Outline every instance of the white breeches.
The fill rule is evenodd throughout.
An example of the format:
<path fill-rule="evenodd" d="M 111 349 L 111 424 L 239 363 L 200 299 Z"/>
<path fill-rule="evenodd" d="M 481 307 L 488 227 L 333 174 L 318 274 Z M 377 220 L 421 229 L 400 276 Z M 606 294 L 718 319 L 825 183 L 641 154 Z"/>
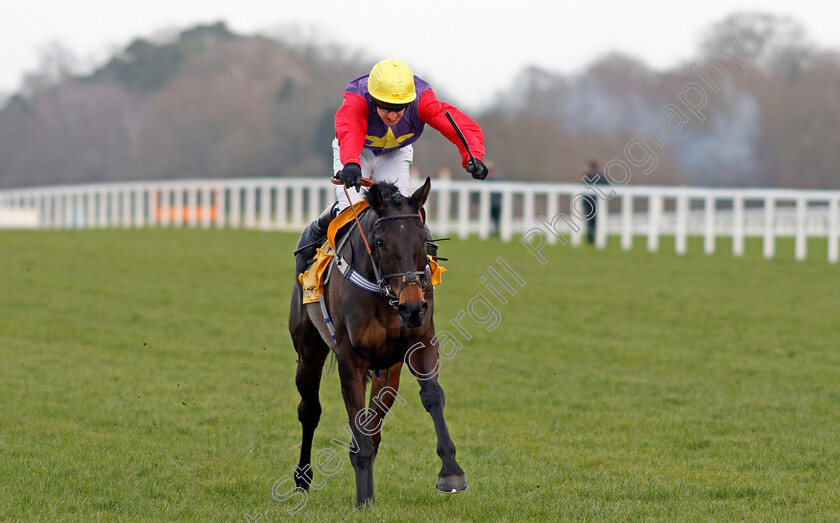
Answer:
<path fill-rule="evenodd" d="M 386 181 L 395 184 L 402 195 L 410 196 L 410 166 L 413 160 L 413 149 L 411 144 L 375 157 L 369 149 L 363 149 L 359 159 L 363 177 L 371 179 L 375 182 Z M 355 188 L 346 189 L 350 197 L 349 202 L 343 185 L 336 185 L 335 190 L 338 203 L 338 212 L 364 198 L 368 189 L 362 186 L 361 191 L 357 193 Z M 335 174 L 343 168 L 340 158 L 340 150 L 337 139 L 333 139 L 333 151 L 334 155 L 333 170 Z"/>

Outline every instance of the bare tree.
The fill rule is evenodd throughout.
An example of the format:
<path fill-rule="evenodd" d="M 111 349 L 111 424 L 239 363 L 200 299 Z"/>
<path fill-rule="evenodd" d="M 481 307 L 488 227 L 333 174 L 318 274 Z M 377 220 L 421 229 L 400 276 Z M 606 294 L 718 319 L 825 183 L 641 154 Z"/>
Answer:
<path fill-rule="evenodd" d="M 807 39 L 804 27 L 798 22 L 790 17 L 773 15 L 766 13 L 748 12 L 733 14 L 711 27 L 707 32 L 701 44 L 701 50 L 706 56 L 715 57 L 719 52 L 732 48 L 732 38 L 736 39 L 744 57 L 766 74 L 782 80 L 794 80 L 808 66 L 815 48 Z"/>

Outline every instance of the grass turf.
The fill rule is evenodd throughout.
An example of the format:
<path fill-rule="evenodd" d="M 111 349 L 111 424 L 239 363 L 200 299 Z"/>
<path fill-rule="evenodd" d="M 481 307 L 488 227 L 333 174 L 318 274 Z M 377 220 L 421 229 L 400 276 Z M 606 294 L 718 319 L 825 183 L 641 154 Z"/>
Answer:
<path fill-rule="evenodd" d="M 582 519 L 737 520 L 840 519 L 840 420 L 835 410 L 840 398 L 840 278 L 838 266 L 825 263 L 824 245 L 812 243 L 809 262 L 792 261 L 792 245 L 780 241 L 776 260 L 760 259 L 760 242 L 748 242 L 746 257 L 701 254 L 702 240 L 691 239 L 688 256 L 676 256 L 666 238 L 659 253 L 646 253 L 642 241 L 625 253 L 613 238 L 607 251 L 558 245 L 545 250 L 545 267 L 517 243 L 450 241 L 441 250 L 451 260 L 436 297 L 436 323 L 459 338 L 464 348 L 442 364 L 440 379 L 447 396 L 447 420 L 471 489 L 457 496 L 437 495 L 433 487 L 439 466 L 432 422 L 420 404 L 417 384 L 404 370 L 400 403 L 386 423 L 375 469 L 376 503 L 366 510 L 354 510 L 354 474 L 343 451 L 343 469 L 325 481 L 294 517 L 301 520 Z M 168 230 L 0 232 L 0 520 L 244 520 L 245 515 L 267 521 L 287 519 L 297 500 L 276 501 L 271 489 L 296 463 L 300 438 L 294 382 L 295 357 L 286 329 L 295 237 L 286 233 Z M 346 418 L 336 372 L 324 376 L 321 397 L 325 410 L 313 444 L 316 452 L 344 435 Z M 497 287 L 508 302 L 503 305 L 479 280 L 499 256 L 526 282 L 514 296 Z M 496 308 L 497 318 L 482 325 L 466 317 L 460 323 L 470 340 L 449 323 L 480 293 Z"/>

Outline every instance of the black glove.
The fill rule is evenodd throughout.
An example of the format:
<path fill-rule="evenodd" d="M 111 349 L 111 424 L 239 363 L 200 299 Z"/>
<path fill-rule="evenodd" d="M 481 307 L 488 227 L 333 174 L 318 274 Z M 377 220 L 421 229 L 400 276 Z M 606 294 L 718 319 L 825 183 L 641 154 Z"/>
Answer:
<path fill-rule="evenodd" d="M 473 160 L 469 160 L 466 165 L 466 171 L 470 173 L 474 179 L 480 180 L 484 180 L 488 174 L 488 170 L 485 164 L 480 160 L 477 159 Z"/>
<path fill-rule="evenodd" d="M 338 179 L 343 183 L 346 188 L 355 187 L 357 192 L 359 192 L 361 187 L 362 172 L 360 166 L 356 163 L 350 162 L 345 164 L 343 169 L 337 173 Z"/>

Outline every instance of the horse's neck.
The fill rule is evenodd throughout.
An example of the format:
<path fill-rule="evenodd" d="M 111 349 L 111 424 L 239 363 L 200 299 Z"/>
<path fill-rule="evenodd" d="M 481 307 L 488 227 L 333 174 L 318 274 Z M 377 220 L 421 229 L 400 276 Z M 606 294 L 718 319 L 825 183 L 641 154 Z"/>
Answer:
<path fill-rule="evenodd" d="M 359 221 L 362 231 L 359 230 L 359 226 L 356 222 L 352 222 L 352 228 L 347 235 L 349 247 L 345 247 L 345 251 L 344 255 L 346 259 L 347 254 L 351 254 L 351 262 L 356 270 L 367 276 L 373 277 L 373 270 L 372 263 L 367 251 L 367 245 L 365 240 L 373 226 L 377 217 L 371 208 L 364 212 L 359 216 Z M 364 232 L 365 238 L 361 237 Z M 343 253 L 339 252 L 340 256 Z"/>

